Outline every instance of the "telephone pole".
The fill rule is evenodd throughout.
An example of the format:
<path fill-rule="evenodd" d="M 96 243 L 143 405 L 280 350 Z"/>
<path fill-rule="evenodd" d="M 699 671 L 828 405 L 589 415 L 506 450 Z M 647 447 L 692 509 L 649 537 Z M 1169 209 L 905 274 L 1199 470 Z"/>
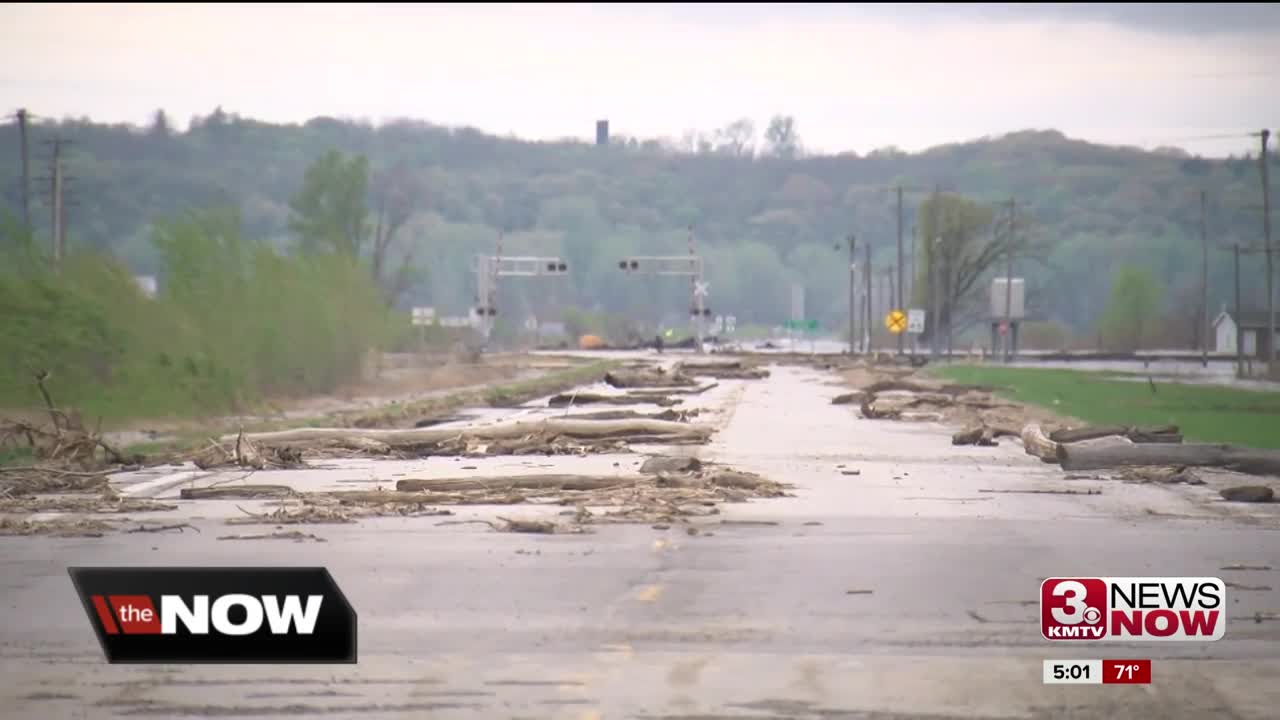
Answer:
<path fill-rule="evenodd" d="M 941 243 L 941 236 L 938 226 L 938 206 L 940 195 L 940 184 L 935 189 L 930 205 L 930 228 L 933 238 L 926 237 L 924 241 L 927 247 L 927 257 L 929 277 L 929 311 L 927 319 L 930 338 L 930 350 L 931 358 L 936 360 L 939 353 L 939 346 L 940 312 L 936 287 L 939 274 L 936 267 Z"/>
<path fill-rule="evenodd" d="M 865 323 L 864 328 L 865 348 L 866 352 L 869 356 L 873 350 L 872 333 L 872 324 L 871 291 L 872 281 L 871 252 L 869 244 L 864 244 L 864 257 L 865 261 L 864 274 L 865 283 L 864 296 Z"/>
<path fill-rule="evenodd" d="M 1004 361 L 1008 363 L 1012 362 L 1013 355 L 1012 346 L 1012 335 L 1013 331 L 1011 311 L 1013 270 L 1013 248 L 1015 240 L 1016 201 L 1013 197 L 1008 200 L 1009 218 L 1009 225 L 1006 243 L 1006 283 L 1004 323 L 1005 328 L 1004 347 Z"/>
<path fill-rule="evenodd" d="M 1236 327 L 1236 355 L 1237 377 L 1244 377 L 1243 346 L 1243 333 L 1240 324 L 1241 320 L 1240 277 L 1240 246 L 1238 242 L 1233 245 L 1234 263 L 1234 309 L 1233 314 Z"/>
<path fill-rule="evenodd" d="M 849 353 L 850 357 L 855 353 L 856 335 L 856 258 L 855 247 L 856 243 L 855 236 L 851 233 L 846 238 L 848 246 L 849 258 Z"/>
<path fill-rule="evenodd" d="M 1273 267 L 1270 214 L 1268 161 L 1267 148 L 1270 131 L 1264 128 L 1260 133 L 1261 143 L 1260 163 L 1263 200 L 1263 219 L 1266 260 L 1266 286 L 1268 313 L 1267 337 L 1269 338 L 1269 353 L 1268 364 L 1269 372 L 1274 372 L 1277 355 L 1275 327 L 1276 323 L 1275 308 L 1275 295 L 1273 289 Z"/>
<path fill-rule="evenodd" d="M 50 161 L 50 180 L 51 239 L 53 263 L 55 268 L 59 268 L 65 252 L 65 226 L 64 199 L 65 179 L 62 168 L 62 148 L 71 142 L 61 137 L 56 137 L 50 141 L 46 141 L 52 146 L 52 153 Z"/>
<path fill-rule="evenodd" d="M 1205 190 L 1200 190 L 1200 225 L 1202 245 L 1202 271 L 1199 336 L 1202 349 L 1202 366 L 1207 368 L 1208 352 L 1208 265 L 1207 210 L 1207 194 Z"/>
<path fill-rule="evenodd" d="M 31 227 L 30 202 L 30 185 L 29 152 L 27 129 L 29 115 L 27 109 L 23 108 L 16 111 L 16 115 L 19 132 L 21 167 L 21 181 L 20 194 L 24 224 L 29 232 Z"/>
<path fill-rule="evenodd" d="M 900 184 L 897 188 L 897 285 L 896 306 L 892 309 L 904 310 L 904 284 L 903 280 L 904 258 L 903 235 L 903 188 Z M 904 346 L 905 338 L 903 333 L 898 333 L 897 340 L 897 353 L 900 357 L 904 352 Z"/>

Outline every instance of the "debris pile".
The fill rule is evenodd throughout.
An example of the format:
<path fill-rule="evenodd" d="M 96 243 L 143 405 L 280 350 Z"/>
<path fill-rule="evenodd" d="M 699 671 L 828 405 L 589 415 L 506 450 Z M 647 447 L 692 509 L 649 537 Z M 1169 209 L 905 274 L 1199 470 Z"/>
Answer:
<path fill-rule="evenodd" d="M 691 458 L 651 458 L 645 474 L 634 476 L 542 475 L 399 480 L 395 490 L 341 491 L 298 493 L 285 486 L 230 486 L 182 490 L 184 500 L 279 497 L 275 510 L 253 513 L 238 507 L 244 515 L 226 521 L 233 525 L 264 524 L 270 525 L 351 523 L 360 518 L 392 515 L 409 516 L 453 515 L 444 505 L 533 505 L 574 507 L 572 524 L 680 522 L 684 519 L 718 514 L 717 504 L 787 496 L 784 485 L 753 474 L 712 467 Z M 553 530 L 520 529 L 519 523 L 508 521 L 508 532 L 566 532 L 565 528 L 552 523 Z"/>
<path fill-rule="evenodd" d="M 768 378 L 770 374 L 768 370 L 756 367 L 748 367 L 740 360 L 708 363 L 685 362 L 679 363 L 676 367 L 677 372 L 687 375 L 719 379 L 742 380 L 755 380 Z"/>

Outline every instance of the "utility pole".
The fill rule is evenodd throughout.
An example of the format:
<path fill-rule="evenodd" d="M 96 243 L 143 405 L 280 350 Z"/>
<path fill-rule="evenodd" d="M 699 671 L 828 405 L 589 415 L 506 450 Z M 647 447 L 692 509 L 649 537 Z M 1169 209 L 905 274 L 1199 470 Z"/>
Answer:
<path fill-rule="evenodd" d="M 1207 194 L 1205 190 L 1200 190 L 1200 227 L 1202 243 L 1202 272 L 1199 337 L 1202 349 L 1202 366 L 1207 368 L 1208 354 L 1208 281 L 1208 250 L 1207 227 Z"/>
<path fill-rule="evenodd" d="M 847 238 L 849 258 L 849 355 L 853 356 L 856 340 L 856 271 L 855 236 L 851 233 Z"/>
<path fill-rule="evenodd" d="M 938 204 L 940 196 L 940 184 L 935 189 L 930 205 L 930 211 L 931 229 L 935 239 L 932 240 L 932 245 L 928 248 L 929 290 L 930 307 L 927 321 L 929 327 L 931 359 L 937 360 L 939 352 L 939 336 L 940 316 L 936 286 L 939 274 L 936 269 L 938 252 L 942 241 L 938 226 Z M 926 237 L 925 242 L 930 243 L 930 239 Z"/>
<path fill-rule="evenodd" d="M 888 280 L 889 295 L 889 311 L 900 308 L 900 302 L 895 305 L 895 299 L 900 300 L 900 295 L 895 294 L 895 289 L 901 289 L 895 283 L 894 273 L 895 268 L 892 266 L 886 269 L 886 276 Z M 898 354 L 903 353 L 902 333 L 898 333 Z"/>
<path fill-rule="evenodd" d="M 1236 360 L 1238 377 L 1244 377 L 1243 344 L 1243 334 L 1241 325 L 1240 259 L 1240 246 L 1238 242 L 1233 246 L 1234 256 L 1234 305 L 1233 320 L 1236 326 Z"/>
<path fill-rule="evenodd" d="M 1273 289 L 1273 265 L 1271 235 L 1267 146 L 1270 133 L 1266 128 L 1260 132 L 1261 144 L 1260 160 L 1263 201 L 1263 219 L 1266 260 L 1266 285 L 1268 312 L 1267 336 L 1269 340 L 1269 353 L 1268 364 L 1269 372 L 1276 372 L 1275 364 L 1277 355 L 1275 327 L 1276 323 L 1275 308 L 1275 295 Z"/>
<path fill-rule="evenodd" d="M 903 188 L 900 184 L 897 188 L 897 270 L 898 274 L 897 283 L 896 305 L 894 309 L 905 311 L 905 307 L 903 298 L 904 292 L 903 274 L 904 262 L 903 231 Z M 904 346 L 905 338 L 903 333 L 899 333 L 897 337 L 897 353 L 900 357 L 904 352 Z"/>
<path fill-rule="evenodd" d="M 27 131 L 29 112 L 25 109 L 18 109 L 16 114 L 19 132 L 21 165 L 21 183 L 20 194 L 24 224 L 29 232 L 31 227 L 30 202 L 29 151 Z"/>
<path fill-rule="evenodd" d="M 50 143 L 52 147 L 52 152 L 50 169 L 51 197 L 50 207 L 51 211 L 51 238 L 53 262 L 55 269 L 60 266 L 65 250 L 64 203 L 63 193 L 65 179 L 62 172 L 61 157 L 62 147 L 70 142 L 60 137 L 55 137 Z"/>
<path fill-rule="evenodd" d="M 871 298 L 872 280 L 871 253 L 869 244 L 864 244 L 864 257 L 865 261 L 864 276 L 866 286 L 864 292 L 865 323 L 864 328 L 865 346 L 867 354 L 870 355 L 873 349 L 872 334 L 872 317 Z"/>
<path fill-rule="evenodd" d="M 1015 240 L 1016 205 L 1015 199 L 1011 198 L 1008 202 L 1009 212 L 1009 224 L 1006 251 L 1006 285 L 1004 323 L 1005 327 L 1004 348 L 1004 360 L 1006 364 L 1012 362 L 1012 323 L 1011 310 L 1013 270 L 1013 247 Z"/>

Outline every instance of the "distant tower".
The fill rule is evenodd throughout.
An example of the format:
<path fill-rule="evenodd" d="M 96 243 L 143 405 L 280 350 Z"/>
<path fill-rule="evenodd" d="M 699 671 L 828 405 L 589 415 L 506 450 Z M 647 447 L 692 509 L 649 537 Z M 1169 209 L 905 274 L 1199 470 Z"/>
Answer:
<path fill-rule="evenodd" d="M 596 124 L 596 144 L 599 146 L 607 145 L 609 141 L 609 130 L 608 119 L 604 120 L 598 120 Z"/>

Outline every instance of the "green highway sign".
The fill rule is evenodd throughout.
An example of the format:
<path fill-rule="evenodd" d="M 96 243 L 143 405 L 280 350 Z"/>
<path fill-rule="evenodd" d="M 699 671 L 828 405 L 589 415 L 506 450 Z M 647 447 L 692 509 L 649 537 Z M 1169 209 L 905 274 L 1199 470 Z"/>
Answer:
<path fill-rule="evenodd" d="M 813 332 L 817 330 L 819 326 L 818 321 L 814 319 L 806 320 L 789 320 L 784 323 L 784 327 L 789 330 L 800 330 Z"/>

